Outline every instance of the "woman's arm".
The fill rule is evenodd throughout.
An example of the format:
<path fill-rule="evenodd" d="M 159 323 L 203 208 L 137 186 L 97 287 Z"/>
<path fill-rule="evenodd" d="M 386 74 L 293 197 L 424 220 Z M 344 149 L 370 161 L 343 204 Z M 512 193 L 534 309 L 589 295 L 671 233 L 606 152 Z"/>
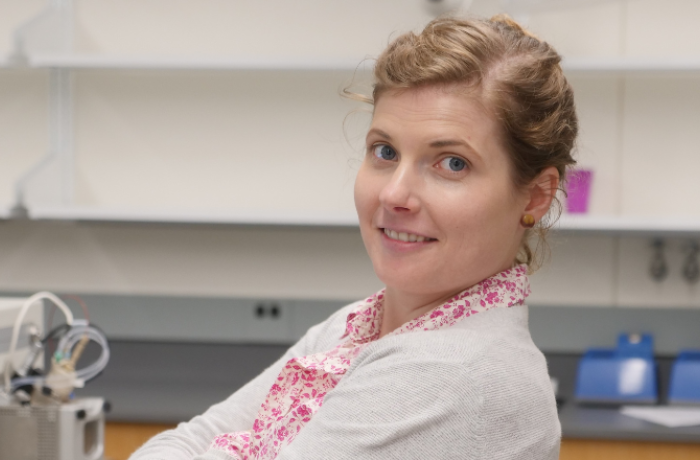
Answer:
<path fill-rule="evenodd" d="M 233 394 L 228 399 L 209 408 L 205 413 L 179 425 L 175 429 L 166 431 L 152 438 L 131 456 L 129 460 L 190 460 L 197 455 L 206 451 L 214 437 L 218 434 L 251 429 L 261 403 L 284 365 L 290 358 L 302 356 L 332 348 L 338 341 L 344 329 L 347 311 L 355 304 L 351 304 L 335 313 L 324 322 L 309 329 L 307 333 L 278 360 L 254 379 Z"/>

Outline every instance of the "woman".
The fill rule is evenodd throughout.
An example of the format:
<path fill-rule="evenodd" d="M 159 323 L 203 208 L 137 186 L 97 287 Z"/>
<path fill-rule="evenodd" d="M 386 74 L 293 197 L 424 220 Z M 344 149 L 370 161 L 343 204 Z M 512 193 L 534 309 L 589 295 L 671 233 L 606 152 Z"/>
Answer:
<path fill-rule="evenodd" d="M 374 70 L 373 119 L 367 137 L 367 151 L 355 184 L 355 199 L 362 236 L 376 272 L 387 288 L 368 298 L 344 308 L 310 331 L 275 364 L 228 399 L 184 424 L 149 441 L 131 459 L 388 459 L 393 458 L 558 459 L 560 428 L 544 358 L 531 341 L 527 324 L 528 267 L 534 263 L 528 243 L 532 227 L 541 227 L 567 167 L 575 163 L 570 154 L 578 131 L 572 91 L 564 77 L 555 51 L 505 16 L 487 20 L 436 19 L 419 35 L 409 33 L 397 38 L 379 58 Z"/>

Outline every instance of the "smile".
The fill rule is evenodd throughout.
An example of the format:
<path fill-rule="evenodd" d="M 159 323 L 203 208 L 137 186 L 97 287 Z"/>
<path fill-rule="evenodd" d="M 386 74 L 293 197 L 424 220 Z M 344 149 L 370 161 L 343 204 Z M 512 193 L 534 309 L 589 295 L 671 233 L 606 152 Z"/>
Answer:
<path fill-rule="evenodd" d="M 416 242 L 418 243 L 423 242 L 436 241 L 436 239 L 414 234 L 410 233 L 402 232 L 398 232 L 387 228 L 381 229 L 387 237 L 393 240 L 405 242 Z"/>

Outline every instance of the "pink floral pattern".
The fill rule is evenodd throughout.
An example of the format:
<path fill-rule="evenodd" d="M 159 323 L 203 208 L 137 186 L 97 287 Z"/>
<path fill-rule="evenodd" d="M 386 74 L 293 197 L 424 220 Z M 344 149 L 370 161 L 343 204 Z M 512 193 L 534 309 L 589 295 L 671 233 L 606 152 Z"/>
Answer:
<path fill-rule="evenodd" d="M 361 303 L 347 316 L 345 333 L 341 338 L 346 340 L 332 350 L 288 361 L 270 390 L 258 413 L 251 430 L 217 435 L 209 448 L 227 452 L 233 460 L 270 460 L 276 458 L 281 448 L 289 444 L 322 406 L 325 395 L 336 386 L 348 369 L 353 359 L 370 343 L 379 338 L 384 293 L 383 289 Z M 415 331 L 427 331 L 450 326 L 474 314 L 494 308 L 521 305 L 530 292 L 526 265 L 520 265 L 495 275 L 462 292 L 429 312 L 405 324 L 388 335 L 392 335 Z"/>

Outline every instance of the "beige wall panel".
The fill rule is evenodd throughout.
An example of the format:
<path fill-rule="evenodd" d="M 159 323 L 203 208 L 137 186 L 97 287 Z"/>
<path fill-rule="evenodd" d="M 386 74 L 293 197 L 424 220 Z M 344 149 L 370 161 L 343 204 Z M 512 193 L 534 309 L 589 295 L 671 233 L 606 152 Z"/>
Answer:
<path fill-rule="evenodd" d="M 386 44 L 390 33 L 419 27 L 430 19 L 421 1 L 392 0 L 388 1 L 358 0 L 350 2 L 338 2 L 321 0 L 273 1 L 241 0 L 76 0 L 78 15 L 77 45 L 80 50 L 118 54 L 219 55 L 243 56 L 324 57 L 357 59 L 380 52 Z"/>
<path fill-rule="evenodd" d="M 545 12 L 538 12 L 531 15 L 528 22 L 528 27 L 542 38 L 552 44 L 561 55 L 575 57 L 609 57 L 618 56 L 622 53 L 621 26 L 623 20 L 624 8 L 621 2 L 604 2 L 586 6 L 581 6 L 566 8 L 558 8 Z"/>
<path fill-rule="evenodd" d="M 48 73 L 33 71 L 0 70 L 0 207 L 8 206 L 14 202 L 14 186 L 17 179 L 48 152 Z"/>
<path fill-rule="evenodd" d="M 472 0 L 468 10 L 468 14 L 478 17 L 485 17 L 487 18 L 492 16 L 503 12 L 502 2 L 499 0 Z"/>
<path fill-rule="evenodd" d="M 615 253 L 616 243 L 614 237 L 582 236 L 575 237 L 559 236 L 551 236 L 548 243 L 551 251 L 551 260 L 531 277 L 532 294 L 527 301 L 533 305 L 574 306 L 596 306 L 607 307 L 613 305 L 615 301 Z"/>
<path fill-rule="evenodd" d="M 669 57 L 696 58 L 700 57 L 700 4 L 697 0 L 633 0 L 628 2 L 628 17 L 626 46 L 628 55 L 640 57 L 668 58 Z"/>
<path fill-rule="evenodd" d="M 266 229 L 258 228 L 50 224 L 10 222 L 0 225 L 0 290 L 36 290 L 45 289 L 67 292 L 170 295 L 267 297 L 348 300 L 361 298 L 381 288 L 382 284 L 375 276 L 358 232 L 354 230 Z M 609 306 L 614 304 L 615 288 L 614 241 L 612 237 L 551 238 L 552 260 L 532 277 L 532 294 L 528 303 L 535 305 L 578 306 Z"/>
<path fill-rule="evenodd" d="M 106 206 L 214 209 L 298 210 L 354 213 L 352 190 L 359 153 L 346 144 L 344 136 L 344 119 L 353 106 L 337 94 L 349 75 L 337 72 L 321 73 L 182 72 L 81 72 L 77 78 L 76 124 L 77 128 L 78 186 L 77 195 L 79 204 Z"/>
<path fill-rule="evenodd" d="M 7 54 L 12 50 L 13 44 L 13 34 L 17 27 L 35 15 L 43 9 L 48 2 L 45 0 L 0 0 L 0 57 Z"/>
<path fill-rule="evenodd" d="M 0 223 L 0 290 L 34 290 L 45 289 L 66 292 L 151 294 L 156 295 L 235 296 L 349 300 L 363 298 L 382 287 L 373 270 L 357 230 L 262 229 L 255 228 L 156 226 L 46 224 Z"/>
<path fill-rule="evenodd" d="M 589 205 L 589 213 L 599 215 L 613 215 L 619 213 L 620 193 L 620 135 L 619 84 L 617 78 L 597 77 L 569 78 L 575 90 L 575 97 L 580 126 L 580 132 L 575 156 L 579 167 L 594 170 L 594 176 Z"/>
<path fill-rule="evenodd" d="M 623 307 L 645 307 L 700 308 L 700 283 L 689 284 L 682 276 L 683 265 L 687 258 L 687 240 L 677 239 L 666 240 L 666 247 L 664 253 L 668 268 L 668 275 L 661 283 L 652 279 L 649 273 L 653 252 L 650 239 L 642 238 L 627 238 L 621 240 L 620 246 L 619 285 L 619 305 Z"/>
<path fill-rule="evenodd" d="M 622 213 L 628 215 L 655 216 L 662 218 L 666 216 L 679 216 L 700 217 L 700 183 L 697 178 L 700 167 L 700 128 L 700 79 L 695 77 L 677 77 L 646 77 L 628 78 L 626 83 L 622 175 Z"/>

